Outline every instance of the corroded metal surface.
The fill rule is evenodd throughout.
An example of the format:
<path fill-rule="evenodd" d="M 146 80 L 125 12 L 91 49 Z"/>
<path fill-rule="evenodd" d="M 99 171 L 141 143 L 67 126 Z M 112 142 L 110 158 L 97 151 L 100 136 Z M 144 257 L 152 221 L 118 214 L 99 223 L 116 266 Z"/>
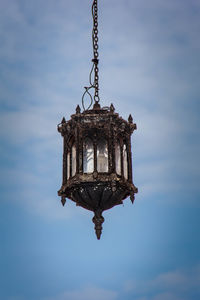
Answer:
<path fill-rule="evenodd" d="M 102 212 L 115 206 L 123 203 L 123 200 L 130 196 L 132 203 L 134 200 L 134 194 L 137 193 L 137 188 L 134 186 L 132 178 L 131 135 L 136 128 L 136 124 L 134 124 L 131 114 L 127 121 L 123 119 L 116 113 L 113 105 L 111 104 L 110 108 L 103 108 L 96 102 L 91 110 L 87 110 L 82 113 L 78 105 L 76 109 L 76 114 L 72 115 L 70 120 L 66 121 L 64 117 L 62 121 L 58 126 L 58 130 L 63 137 L 64 141 L 63 164 L 63 183 L 58 193 L 64 206 L 67 198 L 73 200 L 78 205 L 95 213 L 93 220 L 95 228 L 98 240 L 101 234 L 103 220 Z M 97 169 L 97 154 L 95 156 L 98 140 L 102 138 L 106 139 L 108 146 L 108 172 L 100 173 Z M 87 137 L 90 137 L 93 143 L 94 151 L 94 171 L 90 174 L 83 172 L 83 143 Z M 115 146 L 117 141 L 120 141 L 121 165 L 121 175 L 117 174 L 116 167 Z M 128 178 L 124 176 L 124 167 L 122 154 L 124 145 L 126 145 L 127 152 Z M 76 146 L 76 173 L 72 177 L 72 144 Z M 70 158 L 70 166 L 67 166 L 67 154 Z M 67 170 L 70 170 L 70 176 L 67 176 Z"/>

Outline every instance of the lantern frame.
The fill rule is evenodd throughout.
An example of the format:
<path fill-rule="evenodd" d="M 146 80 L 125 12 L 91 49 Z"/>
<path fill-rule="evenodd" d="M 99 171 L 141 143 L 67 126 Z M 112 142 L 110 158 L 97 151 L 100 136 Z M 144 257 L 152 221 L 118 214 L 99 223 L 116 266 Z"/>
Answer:
<path fill-rule="evenodd" d="M 134 200 L 134 195 L 139 190 L 133 185 L 132 169 L 131 135 L 136 129 L 136 125 L 133 121 L 131 114 L 127 122 L 116 113 L 113 104 L 108 108 L 101 108 L 100 104 L 96 102 L 91 110 L 86 110 L 81 113 L 79 105 L 76 109 L 76 114 L 71 115 L 71 119 L 67 122 L 64 117 L 62 121 L 58 126 L 58 130 L 63 137 L 64 142 L 63 153 L 63 175 L 62 186 L 58 192 L 64 207 L 67 197 L 78 205 L 95 213 L 93 220 L 95 227 L 97 238 L 100 239 L 103 221 L 102 212 L 115 206 L 123 203 L 123 200 L 130 196 L 132 203 Z M 83 149 L 84 141 L 89 137 L 93 144 L 93 153 L 94 167 L 93 172 L 88 173 L 84 171 L 83 164 L 84 156 Z M 109 172 L 99 172 L 97 167 L 98 163 L 97 150 L 98 141 L 103 139 L 107 142 L 108 156 L 107 160 L 108 164 L 107 168 Z M 116 146 L 119 142 L 120 149 L 121 174 L 117 173 L 116 150 Z M 125 159 L 123 155 L 125 144 L 126 154 L 127 174 L 125 174 Z M 72 152 L 72 148 L 75 147 L 75 160 Z"/>

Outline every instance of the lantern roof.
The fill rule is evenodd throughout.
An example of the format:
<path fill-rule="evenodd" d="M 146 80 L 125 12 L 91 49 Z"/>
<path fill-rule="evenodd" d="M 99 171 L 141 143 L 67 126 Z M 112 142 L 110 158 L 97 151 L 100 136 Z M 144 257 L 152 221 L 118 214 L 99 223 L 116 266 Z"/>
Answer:
<path fill-rule="evenodd" d="M 128 121 L 124 120 L 118 113 L 115 113 L 115 109 L 112 103 L 109 107 L 105 107 L 101 108 L 100 104 L 96 105 L 96 102 L 91 110 L 86 110 L 81 113 L 81 110 L 77 110 L 77 107 L 76 109 L 76 113 L 71 115 L 71 119 L 68 121 L 66 121 L 64 116 L 60 124 L 58 124 L 58 131 L 63 135 L 68 131 L 70 130 L 71 126 L 74 126 L 74 123 L 77 122 L 84 124 L 92 123 L 91 124 L 91 126 L 96 126 L 101 128 L 103 126 L 107 126 L 112 123 L 114 125 L 115 125 L 119 132 L 123 133 L 125 132 L 130 134 L 134 133 L 132 132 L 137 129 L 137 127 L 135 123 L 133 123 L 133 119 L 131 115 L 129 115 Z"/>

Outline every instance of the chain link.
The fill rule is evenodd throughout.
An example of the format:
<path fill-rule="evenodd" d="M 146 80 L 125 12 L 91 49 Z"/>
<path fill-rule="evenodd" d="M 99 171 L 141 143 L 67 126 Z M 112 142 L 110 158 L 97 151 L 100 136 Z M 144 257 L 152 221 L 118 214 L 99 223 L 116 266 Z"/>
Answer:
<path fill-rule="evenodd" d="M 94 59 L 92 60 L 94 64 L 94 85 L 95 91 L 94 98 L 95 102 L 99 102 L 99 78 L 98 71 L 99 73 L 98 62 L 99 62 L 98 58 L 99 54 L 98 51 L 98 5 L 97 0 L 94 0 L 92 7 L 93 23 L 92 39 L 93 41 L 93 49 Z"/>
<path fill-rule="evenodd" d="M 82 105 L 84 110 L 86 110 L 84 103 L 85 101 L 85 97 L 86 93 L 88 95 L 90 100 L 90 104 L 87 109 L 90 109 L 94 100 L 96 104 L 100 101 L 99 94 L 99 74 L 98 76 L 99 70 L 98 65 L 99 61 L 98 56 L 99 58 L 98 47 L 98 2 L 97 0 L 93 0 L 92 8 L 93 24 L 92 36 L 93 52 L 94 58 L 92 59 L 93 65 L 89 77 L 90 86 L 89 87 L 85 87 L 85 92 L 83 93 L 82 100 Z M 93 87 L 94 89 L 94 96 L 93 98 L 90 92 L 90 91 Z M 94 79 L 92 81 L 92 79 L 93 74 L 94 75 Z"/>

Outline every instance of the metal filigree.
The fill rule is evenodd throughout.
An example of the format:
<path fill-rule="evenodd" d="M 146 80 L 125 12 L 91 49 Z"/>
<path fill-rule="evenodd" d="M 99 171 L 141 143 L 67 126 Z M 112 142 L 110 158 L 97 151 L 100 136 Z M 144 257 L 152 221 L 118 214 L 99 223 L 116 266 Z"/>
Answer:
<path fill-rule="evenodd" d="M 136 127 L 132 120 L 126 121 L 119 116 L 115 111 L 113 104 L 108 109 L 101 108 L 99 104 L 95 102 L 93 109 L 84 111 L 82 114 L 78 105 L 76 109 L 76 114 L 72 115 L 69 121 L 62 121 L 58 126 L 58 130 L 64 138 L 63 171 L 63 183 L 57 195 L 61 196 L 63 206 L 66 198 L 70 199 L 76 203 L 76 205 L 81 206 L 86 209 L 94 212 L 95 216 L 93 220 L 95 227 L 97 237 L 99 240 L 102 230 L 102 224 L 104 220 L 102 216 L 103 211 L 107 210 L 117 205 L 123 204 L 123 202 L 129 195 L 133 203 L 135 193 L 137 193 L 137 189 L 134 185 L 132 179 L 132 169 L 131 136 Z M 93 149 L 94 149 L 94 169 L 90 172 L 84 172 L 84 162 L 83 145 L 88 136 L 91 140 Z M 108 148 L 107 169 L 105 173 L 98 170 L 98 142 L 103 139 L 106 140 Z M 75 160 L 76 172 L 72 174 L 73 161 L 72 148 L 76 148 Z M 116 148 L 118 144 L 120 156 L 117 159 Z M 117 166 L 117 160 L 120 160 L 119 173 Z M 126 155 L 124 159 L 124 149 L 126 149 Z"/>

